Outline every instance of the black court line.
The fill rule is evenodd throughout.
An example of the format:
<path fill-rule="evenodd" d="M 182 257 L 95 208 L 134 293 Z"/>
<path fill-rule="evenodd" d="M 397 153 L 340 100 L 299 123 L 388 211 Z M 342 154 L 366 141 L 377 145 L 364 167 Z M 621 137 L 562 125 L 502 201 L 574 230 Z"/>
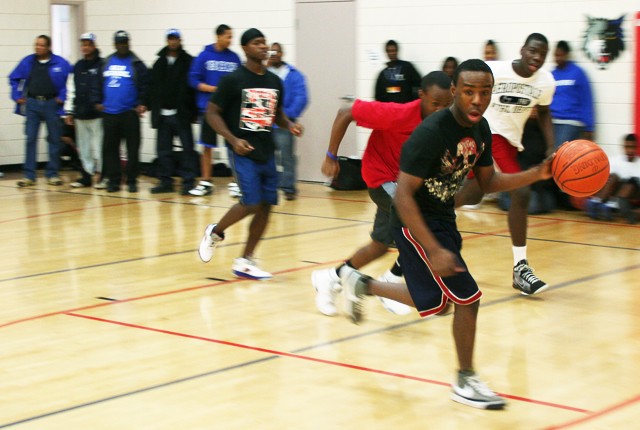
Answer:
<path fill-rule="evenodd" d="M 70 272 L 73 271 L 90 269 L 152 259 L 172 256 L 196 252 L 195 248 L 187 250 L 141 257 L 119 260 L 91 265 L 56 270 L 52 271 L 1 279 L 0 283 L 37 277 Z M 528 237 L 527 241 L 533 241 L 592 247 L 603 249 L 608 249 L 632 251 L 640 251 L 640 248 L 634 248 L 610 245 L 603 245 L 580 242 L 565 241 L 553 239 L 544 239 L 532 237 Z M 355 227 L 358 224 L 372 224 L 372 221 L 350 221 L 356 224 L 321 229 L 275 236 L 260 239 L 264 241 L 273 240 L 319 233 L 325 231 L 332 231 Z M 481 236 L 511 238 L 509 234 L 497 234 L 467 231 L 461 231 L 461 233 Z M 218 245 L 218 247 L 227 247 L 241 245 L 245 242 L 234 242 Z M 320 264 L 316 262 L 308 261 L 308 263 L 315 264 Z"/>
<path fill-rule="evenodd" d="M 38 415 L 13 422 L 0 425 L 0 429 L 56 415 L 94 405 L 99 404 L 153 390 L 170 386 L 245 367 L 284 357 L 277 355 L 273 355 L 261 359 L 253 360 L 195 375 L 146 387 L 112 396 Z M 315 344 L 293 350 L 288 353 L 297 354 L 375 335 L 414 325 L 427 323 L 440 318 L 450 318 L 452 314 L 441 316 L 434 316 L 393 325 L 359 334 L 336 339 L 331 341 Z M 640 269 L 640 264 L 625 267 L 590 276 L 581 277 L 574 280 L 565 282 L 549 288 L 546 292 L 562 289 L 588 281 L 628 271 Z M 480 307 L 489 307 L 518 300 L 525 300 L 529 298 L 521 295 L 513 295 L 483 303 Z"/>
<path fill-rule="evenodd" d="M 564 244 L 571 245 L 575 245 L 599 248 L 604 249 L 624 250 L 633 251 L 640 251 L 640 248 L 625 247 L 621 246 L 609 245 L 597 244 L 582 242 L 567 241 L 555 239 L 546 239 L 531 237 L 527 237 L 527 241 L 533 241 Z M 511 238 L 510 234 L 495 233 L 487 233 L 468 231 L 462 231 L 461 229 L 460 233 L 475 235 L 496 237 Z M 532 228 L 531 226 L 528 228 Z M 464 244 L 464 237 L 463 242 Z"/>
<path fill-rule="evenodd" d="M 195 253 L 197 249 L 188 249 L 190 250 L 177 251 L 169 253 L 160 254 L 113 261 L 84 266 L 80 266 L 71 268 L 60 269 L 51 271 L 0 279 L 0 283 L 5 282 L 32 278 L 76 271 L 103 267 L 152 259 L 172 256 L 190 253 Z M 339 230 L 356 227 L 359 224 L 373 224 L 369 221 L 354 221 L 354 224 L 314 230 L 303 232 L 274 236 L 260 239 L 264 241 L 275 240 L 297 236 L 302 236 L 310 234 L 315 234 L 321 232 Z M 234 242 L 217 245 L 219 247 L 228 247 L 233 246 L 242 245 L 246 242 Z"/>

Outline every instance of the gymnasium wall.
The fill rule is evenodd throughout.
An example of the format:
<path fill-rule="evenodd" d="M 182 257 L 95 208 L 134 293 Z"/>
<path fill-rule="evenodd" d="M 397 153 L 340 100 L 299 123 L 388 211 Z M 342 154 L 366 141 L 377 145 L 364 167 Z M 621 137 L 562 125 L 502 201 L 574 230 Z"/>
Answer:
<path fill-rule="evenodd" d="M 634 17 L 639 4 L 630 0 L 589 1 L 559 0 L 476 0 L 356 0 L 357 18 L 354 29 L 358 57 L 356 95 L 361 98 L 372 97 L 375 78 L 385 61 L 384 44 L 389 38 L 400 42 L 400 58 L 414 62 L 422 74 L 438 69 L 446 56 L 455 56 L 460 60 L 481 56 L 484 40 L 493 39 L 497 42 L 501 59 L 516 59 L 526 36 L 532 32 L 540 32 L 546 35 L 553 47 L 558 40 L 565 39 L 573 46 L 575 59 L 586 70 L 594 86 L 597 116 L 596 139 L 609 153 L 617 151 L 623 135 L 633 131 L 634 31 Z M 164 44 L 164 30 L 172 26 L 182 29 L 185 48 L 195 56 L 214 39 L 213 31 L 219 23 L 226 23 L 235 29 L 235 39 L 232 48 L 242 56 L 238 41 L 242 30 L 255 26 L 264 31 L 270 41 L 283 42 L 286 50 L 286 60 L 295 64 L 295 0 L 243 1 L 217 0 L 85 0 L 66 3 L 85 3 L 84 31 L 92 31 L 98 35 L 98 44 L 104 55 L 113 52 L 112 35 L 115 30 L 124 29 L 131 33 L 131 48 L 150 66 L 155 59 L 155 54 Z M 17 2 L 3 0 L 0 15 L 0 75 L 5 77 L 5 84 L 0 86 L 0 165 L 22 163 L 24 147 L 23 118 L 13 114 L 13 106 L 6 77 L 22 57 L 33 52 L 33 42 L 38 33 L 50 34 L 49 0 L 24 0 Z M 625 50 L 607 69 L 601 70 L 587 59 L 581 50 L 587 15 L 611 19 L 618 18 L 626 13 L 623 23 Z M 154 133 L 144 120 L 142 159 L 148 161 L 154 157 Z M 368 132 L 360 131 L 357 136 L 360 147 L 364 148 Z M 45 145 L 41 143 L 39 160 L 47 159 Z M 551 54 L 547 59 L 546 69 L 554 67 Z M 327 67 L 340 67 L 327 59 Z"/>
<path fill-rule="evenodd" d="M 400 58 L 414 62 L 421 74 L 440 69 L 445 57 L 453 56 L 460 60 L 471 58 L 482 58 L 484 42 L 490 38 L 497 42 L 500 60 L 519 59 L 519 52 L 527 35 L 536 32 L 544 34 L 550 42 L 550 51 L 544 68 L 551 70 L 555 67 L 553 51 L 558 40 L 568 40 L 573 50 L 573 59 L 586 71 L 592 82 L 596 107 L 596 140 L 609 154 L 620 150 L 623 136 L 634 131 L 633 111 L 635 31 L 635 15 L 640 6 L 638 2 L 627 0 L 591 1 L 575 0 L 477 0 L 435 0 L 431 1 L 415 0 L 367 0 L 359 2 L 357 34 L 359 53 L 358 96 L 372 96 L 376 77 L 386 57 L 383 44 L 390 38 L 400 43 Z M 587 24 L 587 15 L 600 18 L 616 19 L 626 13 L 623 23 L 625 50 L 606 70 L 601 70 L 585 56 L 581 49 Z M 359 136 L 359 143 L 366 137 Z"/>

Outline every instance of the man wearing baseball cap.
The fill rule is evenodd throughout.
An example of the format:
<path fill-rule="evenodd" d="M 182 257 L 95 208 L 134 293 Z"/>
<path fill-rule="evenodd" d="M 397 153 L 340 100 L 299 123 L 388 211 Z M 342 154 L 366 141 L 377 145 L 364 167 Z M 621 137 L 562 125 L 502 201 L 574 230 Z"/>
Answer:
<path fill-rule="evenodd" d="M 224 138 L 232 150 L 231 157 L 242 196 L 240 202 L 231 207 L 217 224 L 208 224 L 199 247 L 199 255 L 202 261 L 207 262 L 211 260 L 215 246 L 225 238 L 225 229 L 251 215 L 248 239 L 241 256 L 233 261 L 232 271 L 236 276 L 260 280 L 272 278 L 271 274 L 259 268 L 253 259 L 255 249 L 266 228 L 272 205 L 278 204 L 278 177 L 275 161 L 275 146 L 272 135 L 272 127 L 274 123 L 289 130 L 295 136 L 301 135 L 303 127 L 290 121 L 282 109 L 283 85 L 279 77 L 265 68 L 268 47 L 264 36 L 260 30 L 253 28 L 246 31 L 241 38 L 241 44 L 246 56 L 246 63 L 230 74 L 221 79 L 217 90 L 212 96 L 208 104 L 206 118 L 211 127 Z"/>
<path fill-rule="evenodd" d="M 109 180 L 107 192 L 119 192 L 122 175 L 122 169 L 120 159 L 120 143 L 123 138 L 126 142 L 127 152 L 126 177 L 129 193 L 138 192 L 137 183 L 137 178 L 139 171 L 139 151 L 141 139 L 140 118 L 146 111 L 145 99 L 148 86 L 148 69 L 140 58 L 130 51 L 129 44 L 130 38 L 128 32 L 119 29 L 114 35 L 114 42 L 116 51 L 105 59 L 101 72 L 96 99 L 97 109 L 102 112 L 103 118 L 104 140 L 104 159 L 105 173 Z"/>
<path fill-rule="evenodd" d="M 100 114 L 91 98 L 91 88 L 95 87 L 103 60 L 100 56 L 99 50 L 96 46 L 96 37 L 94 33 L 88 32 L 82 34 L 80 38 L 80 47 L 83 58 L 76 63 L 73 71 L 75 91 L 72 103 L 72 110 L 68 112 L 65 120 L 68 125 L 75 125 L 76 143 L 82 165 L 82 176 L 70 184 L 73 188 L 87 187 L 92 185 L 92 176 L 98 172 L 102 172 L 102 144 L 103 136 L 102 121 Z M 96 187 L 101 187 L 97 182 Z"/>
<path fill-rule="evenodd" d="M 158 58 L 152 67 L 149 94 L 149 101 L 148 105 L 151 112 L 151 125 L 157 132 L 158 175 L 161 183 L 150 190 L 152 194 L 173 192 L 173 173 L 174 169 L 173 154 L 173 140 L 176 136 L 180 139 L 182 151 L 175 154 L 179 155 L 179 167 L 178 172 L 182 179 L 182 195 L 187 195 L 194 185 L 198 159 L 195 150 L 191 123 L 197 120 L 197 109 L 194 89 L 189 85 L 188 76 L 193 57 L 182 48 L 181 41 L 181 35 L 179 30 L 173 28 L 166 31 L 167 44 L 158 53 Z"/>

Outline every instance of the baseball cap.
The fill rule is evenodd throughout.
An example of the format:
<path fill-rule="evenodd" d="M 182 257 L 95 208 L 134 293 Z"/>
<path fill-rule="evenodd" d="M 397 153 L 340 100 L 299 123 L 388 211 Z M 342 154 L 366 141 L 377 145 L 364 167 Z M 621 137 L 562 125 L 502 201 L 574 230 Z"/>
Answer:
<path fill-rule="evenodd" d="M 166 36 L 167 38 L 172 37 L 181 38 L 181 35 L 179 30 L 175 28 L 171 28 L 166 31 Z"/>
<path fill-rule="evenodd" d="M 119 30 L 114 34 L 114 38 L 115 42 L 127 42 L 129 39 L 129 33 L 123 30 Z"/>
<path fill-rule="evenodd" d="M 97 39 L 96 35 L 94 33 L 90 32 L 86 32 L 86 33 L 81 34 L 80 38 L 81 42 L 83 40 L 87 40 L 93 42 L 95 42 Z"/>

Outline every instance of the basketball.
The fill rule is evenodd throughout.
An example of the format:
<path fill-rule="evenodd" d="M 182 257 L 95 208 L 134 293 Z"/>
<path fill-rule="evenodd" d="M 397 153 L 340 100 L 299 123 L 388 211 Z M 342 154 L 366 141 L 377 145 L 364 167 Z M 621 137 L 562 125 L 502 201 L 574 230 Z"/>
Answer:
<path fill-rule="evenodd" d="M 562 191 L 574 197 L 583 197 L 590 196 L 602 189 L 609 177 L 610 167 L 607 155 L 596 143 L 586 140 L 574 140 L 563 144 L 559 147 L 552 161 L 552 172 L 554 180 Z"/>

